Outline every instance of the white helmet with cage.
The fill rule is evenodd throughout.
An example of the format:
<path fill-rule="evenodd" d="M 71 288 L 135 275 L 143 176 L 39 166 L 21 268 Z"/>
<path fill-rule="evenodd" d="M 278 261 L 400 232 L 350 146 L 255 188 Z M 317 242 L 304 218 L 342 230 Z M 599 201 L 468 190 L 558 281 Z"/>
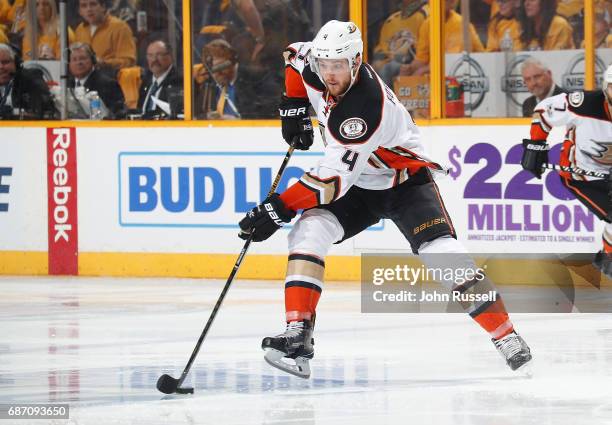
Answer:
<path fill-rule="evenodd" d="M 332 20 L 323 25 L 313 40 L 310 55 L 310 65 L 312 70 L 318 75 L 322 82 L 324 82 L 320 72 L 318 60 L 323 59 L 347 59 L 351 75 L 351 83 L 349 87 L 354 83 L 363 55 L 363 43 L 360 30 L 353 22 L 345 22 Z"/>
<path fill-rule="evenodd" d="M 612 94 L 608 89 L 609 85 L 612 84 L 612 65 L 610 65 L 606 70 L 604 73 L 603 77 L 602 88 L 604 94 L 606 95 L 608 102 L 612 104 Z"/>

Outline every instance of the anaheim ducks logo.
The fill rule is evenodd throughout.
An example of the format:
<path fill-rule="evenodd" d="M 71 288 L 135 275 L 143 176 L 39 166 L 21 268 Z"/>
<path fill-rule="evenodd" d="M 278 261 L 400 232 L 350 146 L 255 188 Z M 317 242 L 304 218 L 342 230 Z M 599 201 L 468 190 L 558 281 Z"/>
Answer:
<path fill-rule="evenodd" d="M 612 142 L 602 141 L 590 140 L 594 143 L 593 148 L 593 152 L 587 152 L 583 151 L 596 162 L 603 165 L 608 166 L 612 166 Z"/>
<path fill-rule="evenodd" d="M 351 34 L 357 31 L 357 28 L 355 24 L 351 23 L 348 26 L 348 30 L 350 35 Z"/>
<path fill-rule="evenodd" d="M 346 119 L 340 126 L 340 134 L 345 138 L 351 140 L 359 138 L 366 134 L 367 130 L 367 126 L 366 122 L 362 119 L 357 117 Z"/>

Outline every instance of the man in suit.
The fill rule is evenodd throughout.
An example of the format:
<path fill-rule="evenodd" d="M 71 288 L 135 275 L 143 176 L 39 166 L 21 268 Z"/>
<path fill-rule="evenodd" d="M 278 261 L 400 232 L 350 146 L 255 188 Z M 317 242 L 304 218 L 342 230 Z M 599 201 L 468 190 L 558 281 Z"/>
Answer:
<path fill-rule="evenodd" d="M 78 42 L 70 45 L 70 56 L 69 65 L 70 77 L 68 82 L 68 86 L 70 91 L 69 96 L 73 95 L 81 86 L 85 92 L 96 91 L 111 115 L 106 118 L 117 119 L 125 118 L 126 110 L 124 96 L 118 82 L 98 70 L 95 66 L 97 61 L 95 53 L 89 44 Z"/>
<path fill-rule="evenodd" d="M 533 58 L 529 58 L 523 62 L 521 71 L 523 79 L 528 90 L 532 95 L 525 100 L 522 105 L 522 112 L 524 117 L 532 117 L 535 106 L 542 100 L 565 92 L 562 88 L 556 85 L 553 80 L 549 67 L 537 59 Z"/>
<path fill-rule="evenodd" d="M 195 116 L 199 119 L 236 119 L 275 118 L 278 114 L 278 98 L 283 90 L 275 79 L 254 74 L 239 66 L 237 52 L 228 42 L 222 39 L 215 39 L 205 45 L 202 51 L 202 65 L 196 65 L 194 74 L 195 84 L 195 101 L 194 108 Z M 212 79 L 208 71 L 212 72 Z"/>
<path fill-rule="evenodd" d="M 182 95 L 181 91 L 183 86 L 182 76 L 178 72 L 173 62 L 172 52 L 169 44 L 162 40 L 155 40 L 148 44 L 146 56 L 149 70 L 141 83 L 137 107 L 144 119 L 153 119 L 166 118 L 170 115 L 174 115 L 182 111 L 176 110 L 172 110 L 170 114 L 156 103 L 153 98 L 171 105 L 175 108 L 182 108 Z"/>
<path fill-rule="evenodd" d="M 0 43 L 0 119 L 55 119 L 57 115 L 52 96 L 40 70 L 23 68 L 21 58 L 16 49 L 7 44 Z"/>

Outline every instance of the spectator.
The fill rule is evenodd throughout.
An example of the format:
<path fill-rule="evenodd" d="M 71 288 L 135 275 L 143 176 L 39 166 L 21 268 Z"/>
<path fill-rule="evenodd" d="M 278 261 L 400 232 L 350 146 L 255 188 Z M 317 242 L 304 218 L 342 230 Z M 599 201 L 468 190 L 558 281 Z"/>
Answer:
<path fill-rule="evenodd" d="M 458 53 L 464 51 L 465 47 L 463 37 L 463 17 L 454 10 L 457 6 L 458 0 L 445 0 L 445 23 L 444 27 L 445 39 L 445 53 Z M 411 63 L 406 65 L 402 65 L 400 69 L 400 75 L 422 75 L 429 72 L 430 47 L 429 44 L 430 18 L 427 18 L 421 26 L 419 33 L 415 60 Z M 484 52 L 484 47 L 479 38 L 473 25 L 470 23 L 469 28 L 471 47 L 471 52 Z"/>
<path fill-rule="evenodd" d="M 572 28 L 566 19 L 556 14 L 557 0 L 521 0 L 518 17 L 521 27 L 520 46 L 520 50 L 549 50 L 572 49 L 575 47 Z"/>
<path fill-rule="evenodd" d="M 141 84 L 139 92 L 139 97 L 137 107 L 145 119 L 164 118 L 179 111 L 169 111 L 162 108 L 154 101 L 153 97 L 161 101 L 169 104 L 175 102 L 183 87 L 183 83 L 182 79 L 173 63 L 172 51 L 168 43 L 161 40 L 155 40 L 148 45 L 146 56 L 149 70 L 146 74 Z"/>
<path fill-rule="evenodd" d="M 273 118 L 277 117 L 277 105 L 281 89 L 273 80 L 268 78 L 255 82 L 247 74 L 247 70 L 239 66 L 237 53 L 226 40 L 218 39 L 210 42 L 203 49 L 202 54 L 203 62 L 200 66 L 196 66 L 194 74 L 196 83 L 195 98 L 195 117 L 202 119 Z M 209 70 L 212 70 L 212 78 L 210 78 Z"/>
<path fill-rule="evenodd" d="M 120 68 L 134 66 L 136 59 L 136 48 L 132 32 L 128 25 L 120 19 L 109 14 L 106 5 L 106 0 L 79 0 L 79 13 L 85 21 L 76 28 L 76 41 L 91 45 L 98 58 L 98 66 L 116 71 Z"/>
<path fill-rule="evenodd" d="M 387 84 L 391 87 L 393 86 L 393 79 L 399 72 L 401 64 L 407 64 L 413 61 L 416 52 L 415 48 L 420 27 L 428 16 L 428 10 L 427 1 L 421 0 L 403 0 L 401 4 L 401 10 L 392 14 L 389 18 L 385 20 L 380 32 L 379 42 L 374 51 L 373 62 L 373 66 Z"/>
<path fill-rule="evenodd" d="M 16 0 L 13 2 L 9 0 L 5 0 L 6 4 L 2 8 L 2 14 L 0 17 L 3 24 L 7 25 L 7 29 L 6 31 L 9 38 L 20 42 L 26 19 L 25 0 Z M 17 45 L 21 43 L 14 43 Z"/>
<path fill-rule="evenodd" d="M 139 9 L 140 0 L 112 0 L 111 7 L 110 5 L 109 13 L 127 23 L 134 34 L 137 32 L 136 15 Z"/>
<path fill-rule="evenodd" d="M 36 0 L 36 13 L 38 26 L 37 31 L 37 41 L 38 59 L 59 60 L 61 55 L 60 36 L 60 24 L 55 0 Z M 30 44 L 29 29 L 29 22 L 27 22 L 24 36 L 22 49 L 26 60 L 34 59 L 34 55 Z M 73 42 L 75 37 L 74 32 L 68 27 L 68 33 L 69 43 Z"/>
<path fill-rule="evenodd" d="M 4 30 L 0 26 L 0 43 L 7 44 L 9 41 L 7 36 Z"/>
<path fill-rule="evenodd" d="M 85 92 L 96 91 L 110 114 L 107 118 L 116 119 L 124 118 L 126 114 L 125 100 L 119 84 L 105 74 L 100 72 L 95 68 L 96 62 L 96 56 L 91 46 L 78 42 L 70 46 L 69 66 L 70 76 L 68 83 L 68 87 L 73 90 L 82 86 Z"/>
<path fill-rule="evenodd" d="M 486 50 L 490 52 L 501 51 L 514 51 L 518 50 L 520 43 L 519 39 L 521 31 L 519 22 L 516 18 L 519 4 L 519 0 L 498 0 L 497 3 L 499 6 L 498 12 L 491 18 L 488 28 L 487 46 Z"/>
<path fill-rule="evenodd" d="M 521 71 L 524 82 L 528 90 L 533 95 L 524 100 L 522 105 L 523 117 L 532 117 L 535 106 L 541 101 L 546 98 L 566 92 L 554 83 L 551 71 L 548 67 L 540 61 L 534 58 L 529 58 L 523 62 Z"/>
<path fill-rule="evenodd" d="M 253 43 L 244 44 L 241 42 L 240 44 L 245 46 L 245 52 L 248 45 L 248 56 L 250 61 L 254 61 L 265 46 L 265 33 L 260 14 L 255 5 L 254 0 L 212 0 L 207 2 L 202 14 L 202 27 L 215 26 L 223 25 L 228 28 L 229 32 L 236 34 L 244 33 L 244 29 L 248 30 Z M 242 58 L 242 48 L 238 55 Z M 233 40 L 229 40 L 234 46 Z M 246 60 L 247 56 L 242 59 Z"/>
<path fill-rule="evenodd" d="M 41 70 L 23 68 L 21 58 L 15 49 L 6 44 L 0 44 L 0 117 L 4 119 L 54 119 L 56 115 L 53 99 L 43 78 Z"/>
<path fill-rule="evenodd" d="M 610 18 L 609 14 L 607 10 L 602 8 L 598 8 L 595 17 L 595 26 L 594 24 L 595 32 L 595 48 L 612 48 L 612 36 L 610 33 Z M 585 49 L 585 43 L 583 39 L 581 46 L 581 48 Z"/>

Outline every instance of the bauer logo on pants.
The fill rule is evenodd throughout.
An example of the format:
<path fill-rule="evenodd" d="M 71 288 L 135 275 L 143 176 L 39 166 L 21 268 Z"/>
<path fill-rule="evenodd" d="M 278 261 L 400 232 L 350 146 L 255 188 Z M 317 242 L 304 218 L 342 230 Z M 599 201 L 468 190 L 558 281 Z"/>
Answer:
<path fill-rule="evenodd" d="M 69 274 L 74 275 L 78 274 L 78 243 L 77 220 L 77 177 L 76 154 L 76 132 L 74 128 L 55 128 L 47 130 L 47 164 L 48 200 L 48 228 L 49 274 Z"/>

